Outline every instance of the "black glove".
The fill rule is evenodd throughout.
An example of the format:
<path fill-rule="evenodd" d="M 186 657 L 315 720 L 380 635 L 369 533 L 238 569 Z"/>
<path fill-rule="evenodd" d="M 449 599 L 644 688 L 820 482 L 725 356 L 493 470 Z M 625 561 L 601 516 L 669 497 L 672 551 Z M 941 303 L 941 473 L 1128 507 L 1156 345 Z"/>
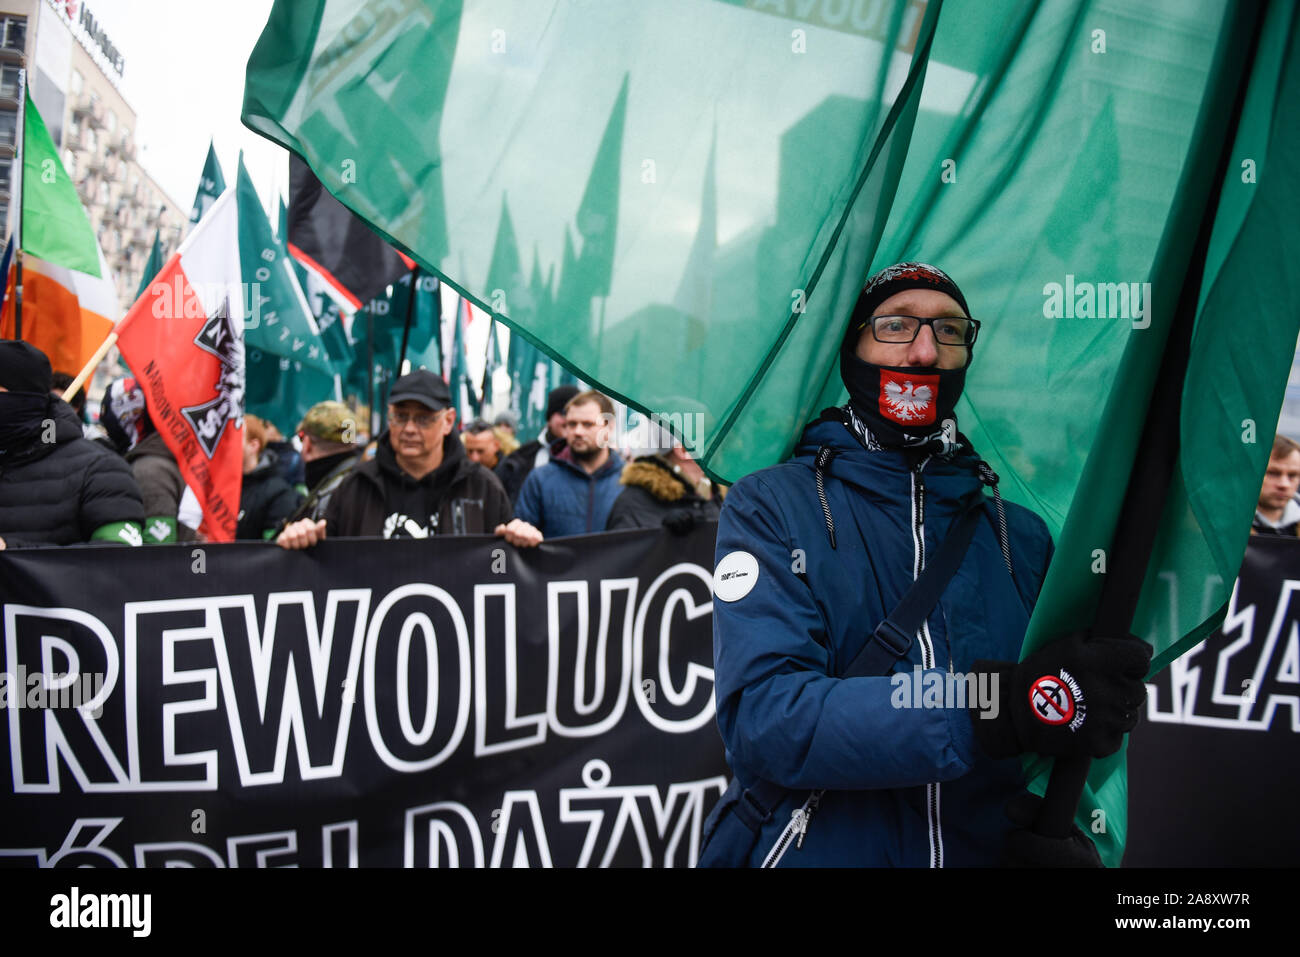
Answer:
<path fill-rule="evenodd" d="M 1120 748 L 1124 735 L 1135 727 L 1146 699 L 1144 680 L 1153 653 L 1150 645 L 1134 637 L 1088 637 L 1081 631 L 1058 638 L 1020 663 L 976 661 L 974 671 L 992 673 L 997 681 L 998 712 L 991 717 L 972 708 L 971 716 L 976 738 L 986 753 L 997 759 L 1027 752 L 1056 756 L 1106 757 Z"/>
<path fill-rule="evenodd" d="M 683 508 L 671 511 L 662 519 L 662 525 L 671 531 L 674 535 L 683 536 L 689 534 L 695 527 L 697 523 L 696 516 L 692 510 Z"/>
<path fill-rule="evenodd" d="M 1071 834 L 1067 839 L 1046 837 L 1033 832 L 1033 825 L 1043 798 L 1029 792 L 1022 792 L 1006 803 L 1005 814 L 1017 826 L 1008 836 L 1005 851 L 1004 865 L 1008 867 L 1054 867 L 1099 868 L 1103 866 L 1099 853 L 1090 838 L 1076 825 L 1072 825 Z"/>

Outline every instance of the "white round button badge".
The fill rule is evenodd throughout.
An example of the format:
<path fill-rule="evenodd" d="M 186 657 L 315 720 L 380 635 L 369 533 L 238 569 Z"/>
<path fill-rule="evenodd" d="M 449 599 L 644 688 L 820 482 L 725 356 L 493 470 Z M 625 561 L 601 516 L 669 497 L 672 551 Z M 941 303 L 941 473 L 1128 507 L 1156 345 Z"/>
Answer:
<path fill-rule="evenodd" d="M 752 590 L 758 578 L 759 568 L 756 558 L 750 553 L 743 551 L 733 551 L 722 558 L 716 567 L 713 584 L 715 597 L 727 602 L 733 602 L 742 598 Z"/>

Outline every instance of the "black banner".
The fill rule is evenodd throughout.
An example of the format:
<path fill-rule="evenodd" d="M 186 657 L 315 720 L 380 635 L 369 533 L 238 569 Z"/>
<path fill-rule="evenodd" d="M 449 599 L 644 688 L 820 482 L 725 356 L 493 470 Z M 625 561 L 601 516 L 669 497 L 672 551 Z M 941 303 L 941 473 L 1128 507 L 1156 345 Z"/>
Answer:
<path fill-rule="evenodd" d="M 644 530 L 568 539 L 521 551 L 488 536 L 417 541 L 331 540 L 305 553 L 256 544 L 0 551 L 0 611 L 3 615 L 4 794 L 0 797 L 0 866 L 691 866 L 697 857 L 701 824 L 726 784 L 727 770 L 714 720 L 711 577 L 714 525 L 683 538 Z"/>
<path fill-rule="evenodd" d="M 1300 856 L 1300 827 L 1296 822 L 1295 798 L 1300 791 L 1300 612 L 1300 539 L 1256 535 L 1251 539 L 1222 628 L 1174 662 L 1150 683 L 1147 716 L 1131 736 L 1128 758 L 1130 814 L 1125 866 L 1292 866 Z"/>

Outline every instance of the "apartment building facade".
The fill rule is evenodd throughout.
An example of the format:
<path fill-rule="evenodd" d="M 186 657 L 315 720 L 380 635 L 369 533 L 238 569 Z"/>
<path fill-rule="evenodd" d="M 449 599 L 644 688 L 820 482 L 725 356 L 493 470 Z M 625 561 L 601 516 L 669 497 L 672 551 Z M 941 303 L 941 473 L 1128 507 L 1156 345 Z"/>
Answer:
<path fill-rule="evenodd" d="M 137 116 L 119 90 L 125 64 L 121 54 L 94 17 L 93 7 L 78 0 L 0 0 L 0 222 L 4 222 L 6 241 L 17 225 L 18 181 L 15 175 L 22 94 L 19 71 L 25 69 L 33 100 L 60 151 L 63 164 L 76 185 L 113 276 L 121 304 L 127 308 L 135 294 L 157 230 L 166 254 L 177 248 L 189 214 L 160 188 L 139 162 L 134 137 Z"/>

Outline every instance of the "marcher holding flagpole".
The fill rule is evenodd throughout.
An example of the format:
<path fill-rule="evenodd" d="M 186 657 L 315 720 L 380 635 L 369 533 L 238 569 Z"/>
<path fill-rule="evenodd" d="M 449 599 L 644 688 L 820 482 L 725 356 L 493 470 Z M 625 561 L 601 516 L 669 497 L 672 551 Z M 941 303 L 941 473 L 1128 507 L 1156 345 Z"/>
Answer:
<path fill-rule="evenodd" d="M 1122 637 L 1063 636 L 1017 666 L 1023 637 L 1052 555 L 1052 541 L 1041 518 L 999 496 L 996 477 L 957 429 L 955 414 L 979 328 L 958 286 L 942 271 L 925 263 L 899 263 L 871 277 L 860 296 L 841 345 L 841 374 L 851 399 L 807 427 L 791 462 L 751 474 L 733 486 L 721 513 L 716 554 L 714 617 L 718 723 L 735 778 L 706 825 L 701 864 L 717 866 L 883 866 L 1100 865 L 1097 851 L 1083 833 L 1026 843 L 1003 810 L 1024 795 L 1020 753 L 1102 756 L 1115 752 L 1138 718 L 1150 646 Z"/>

